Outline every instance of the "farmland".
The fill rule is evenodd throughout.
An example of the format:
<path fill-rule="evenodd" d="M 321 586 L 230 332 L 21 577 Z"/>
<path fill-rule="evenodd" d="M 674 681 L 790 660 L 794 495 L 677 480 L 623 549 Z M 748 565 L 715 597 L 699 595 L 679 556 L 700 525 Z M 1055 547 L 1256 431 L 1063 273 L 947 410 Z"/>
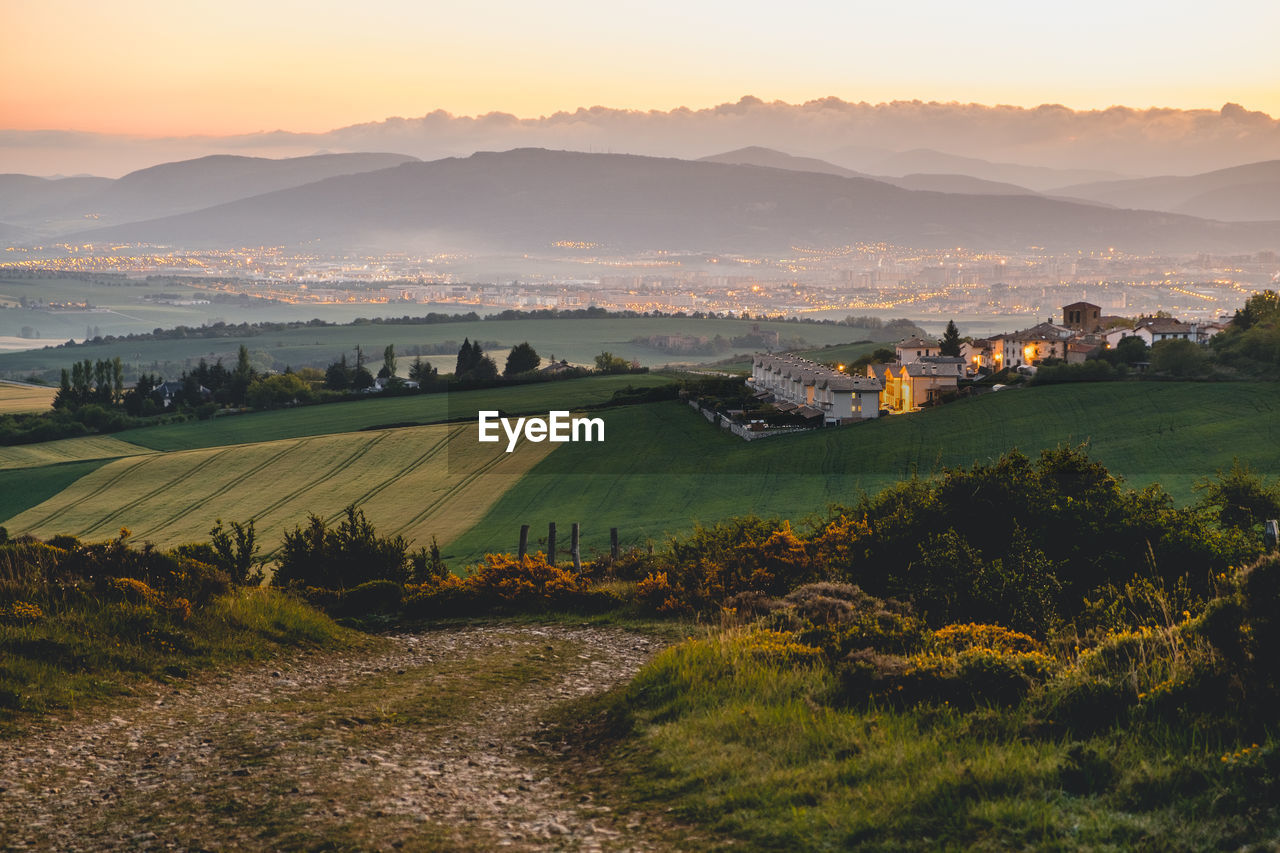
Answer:
<path fill-rule="evenodd" d="M 991 394 L 908 416 L 749 443 L 714 429 L 691 408 L 672 401 L 599 410 L 607 425 L 605 444 L 523 444 L 509 457 L 495 446 L 475 443 L 474 414 L 483 407 L 524 414 L 603 403 L 625 385 L 666 381 L 653 375 L 601 377 L 542 385 L 319 406 L 126 431 L 115 438 L 86 438 L 4 450 L 2 522 L 10 531 L 107 537 L 123 526 L 159 544 L 201 537 L 215 519 L 257 519 L 264 548 L 275 548 L 281 533 L 313 511 L 327 518 L 352 501 L 361 502 L 382 532 L 401 532 L 421 543 L 435 533 L 454 567 L 476 560 L 486 551 L 514 549 L 519 524 L 528 523 L 541 536 L 548 521 L 583 523 L 584 552 L 606 549 L 611 526 L 632 544 L 749 511 L 796 520 L 910 476 L 992 459 L 1015 446 L 1029 454 L 1064 443 L 1089 443 L 1090 454 L 1135 485 L 1159 482 L 1183 504 L 1194 500 L 1194 482 L 1230 465 L 1235 456 L 1270 477 L 1280 474 L 1280 387 L 1273 383 L 1127 383 L 1060 385 Z M 397 424 L 432 422 L 435 426 L 384 428 Z"/>
<path fill-rule="evenodd" d="M 541 463 L 503 495 L 484 518 L 446 549 L 457 560 L 469 561 L 492 548 L 511 549 L 519 523 L 544 531 L 548 521 L 583 523 L 584 548 L 607 549 L 609 527 L 619 527 L 623 540 L 634 543 L 748 511 L 798 520 L 835 502 L 852 503 L 861 491 L 875 491 L 910 476 L 992 459 L 1014 447 L 1030 454 L 1065 443 L 1088 443 L 1090 454 L 1135 485 L 1158 482 L 1182 504 L 1194 500 L 1194 482 L 1230 465 L 1236 456 L 1267 476 L 1280 476 L 1280 383 L 1115 383 L 1053 386 L 993 394 L 918 413 L 842 428 L 748 443 L 713 429 L 691 408 L 673 402 L 605 411 L 608 441 L 602 446 L 568 444 Z"/>
<path fill-rule="evenodd" d="M 591 376 L 578 379 L 450 393 L 412 395 L 400 397 L 354 399 L 347 402 L 219 417 L 207 422 L 193 421 L 120 432 L 119 437 L 154 450 L 170 451 L 362 430 L 381 426 L 437 423 L 449 420 L 474 419 L 480 409 L 501 409 L 508 414 L 544 412 L 551 408 L 567 409 L 608 403 L 616 391 L 651 387 L 675 381 L 671 377 L 653 374 Z"/>
<path fill-rule="evenodd" d="M 55 388 L 37 386 L 0 381 L 0 415 L 43 411 L 50 407 L 56 392 Z"/>
<path fill-rule="evenodd" d="M 749 333 L 754 321 L 660 317 L 601 319 L 490 320 L 410 325 L 367 323 L 343 326 L 292 329 L 244 338 L 194 338 L 114 342 L 63 349 L 40 349 L 0 354 L 0 376 L 18 377 L 41 372 L 56 381 L 57 371 L 76 360 L 121 358 L 129 375 L 142 371 L 155 371 L 170 377 L 196 365 L 200 358 L 233 363 L 240 343 L 248 348 L 259 368 L 324 366 L 360 345 L 368 355 L 377 356 L 387 344 L 394 344 L 405 369 L 414 347 L 442 346 L 449 350 L 444 354 L 423 356 L 442 372 L 452 372 L 457 346 L 464 339 L 501 342 L 504 350 L 527 340 L 540 355 L 587 365 L 603 350 L 650 367 L 670 363 L 703 363 L 723 359 L 726 354 L 670 354 L 630 341 L 634 338 L 660 334 L 731 338 Z M 817 346 L 870 338 L 873 332 L 844 326 L 763 321 L 758 324 L 764 331 L 776 331 L 785 339 L 801 338 Z M 366 305 L 367 313 L 425 314 L 432 307 L 423 305 L 382 306 Z M 313 317 L 294 305 L 291 319 Z M 489 353 L 501 364 L 506 351 Z M 75 337 L 84 337 L 83 322 Z M 59 344 L 71 335 L 50 341 Z"/>
<path fill-rule="evenodd" d="M 216 519 L 254 519 L 265 552 L 277 546 L 286 530 L 304 521 L 309 512 L 333 521 L 347 503 L 357 502 L 382 530 L 426 543 L 432 534 L 449 539 L 461 533 L 509 483 L 514 482 L 556 445 L 527 443 L 509 455 L 496 445 L 481 445 L 471 440 L 472 424 L 457 424 L 339 434 L 120 458 L 96 469 L 49 499 L 7 521 L 8 529 L 46 536 L 62 533 L 93 540 L 110 538 L 127 525 L 136 537 L 165 547 L 201 538 Z"/>

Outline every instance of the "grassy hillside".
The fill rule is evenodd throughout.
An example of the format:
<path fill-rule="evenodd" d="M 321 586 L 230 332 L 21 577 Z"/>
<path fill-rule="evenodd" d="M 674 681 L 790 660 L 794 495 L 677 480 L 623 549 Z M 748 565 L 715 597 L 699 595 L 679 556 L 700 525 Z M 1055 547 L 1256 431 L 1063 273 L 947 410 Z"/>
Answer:
<path fill-rule="evenodd" d="M 49 409 L 56 393 L 56 389 L 31 385 L 0 382 L 0 414 L 11 414 L 43 411 Z"/>
<path fill-rule="evenodd" d="M 424 424 L 475 417 L 480 409 L 500 409 L 507 413 L 547 412 L 551 408 L 565 409 L 607 403 L 617 390 L 657 386 L 673 381 L 671 377 L 652 374 L 591 376 L 579 379 L 442 394 L 428 394 L 380 399 L 363 399 L 340 403 L 215 418 L 212 422 L 193 421 L 122 432 L 121 437 L 148 448 L 167 451 L 346 432 L 396 424 Z"/>
<path fill-rule="evenodd" d="M 28 445 L 0 446 L 0 470 L 28 468 L 92 459 L 109 459 L 151 452 L 148 448 L 110 436 L 94 435 Z"/>
<path fill-rule="evenodd" d="M 606 444 L 569 444 L 542 462 L 498 500 L 484 518 L 445 549 L 455 561 L 476 559 L 487 549 L 510 549 L 522 522 L 544 532 L 547 522 L 582 522 L 585 547 L 607 548 L 609 527 L 617 526 L 624 541 L 634 542 L 747 511 L 796 519 L 910 476 L 988 460 L 1015 446 L 1030 454 L 1063 443 L 1089 443 L 1091 456 L 1135 484 L 1159 482 L 1180 501 L 1192 501 L 1194 480 L 1230 466 L 1233 456 L 1272 476 L 1280 473 L 1280 383 L 1117 383 L 1066 385 L 1002 392 L 915 414 L 842 428 L 748 443 L 712 428 L 691 408 L 673 402 L 606 411 Z"/>
<path fill-rule="evenodd" d="M 862 343 L 852 343 L 834 344 L 819 348 L 795 350 L 795 354 L 821 363 L 851 363 L 861 356 L 883 347 L 892 348 L 892 342 L 866 342 Z M 750 372 L 751 364 L 749 360 L 744 359 L 717 365 L 723 369 Z M 873 337 L 878 330 L 865 330 L 851 329 L 851 333 L 868 332 L 858 337 L 865 338 Z"/>
<path fill-rule="evenodd" d="M 66 349 L 37 350 L 0 354 L 0 376 L 58 370 L 76 360 L 121 358 L 131 369 L 175 374 L 185 367 L 193 367 L 201 357 L 233 363 L 241 342 L 255 355 L 255 363 L 299 366 L 328 364 L 360 344 L 370 356 L 378 354 L 388 344 L 394 344 L 401 355 L 401 370 L 407 370 L 407 356 L 413 347 L 465 339 L 501 342 L 505 348 L 528 340 L 540 355 L 588 365 L 602 350 L 652 366 L 678 362 L 706 362 L 724 358 L 724 354 L 670 354 L 631 342 L 633 338 L 662 334 L 684 334 L 713 338 L 718 334 L 728 338 L 749 333 L 755 321 L 678 318 L 613 318 L 594 320 L 515 320 L 413 325 L 364 324 L 352 326 L 295 329 L 248 338 L 204 338 L 121 342 Z M 838 326 L 761 321 L 764 330 L 778 331 L 783 338 L 801 338 L 817 346 L 873 337 L 867 330 Z M 432 306 L 400 305 L 389 312 L 386 306 L 364 305 L 366 316 L 426 313 Z M 443 372 L 453 371 L 455 352 L 424 357 Z M 305 306 L 292 306 L 292 319 L 306 319 L 316 315 Z M 74 335 L 78 340 L 94 315 L 88 315 Z M 501 366 L 506 351 L 492 353 Z M 64 335 L 49 342 L 60 343 L 72 335 Z"/>
<path fill-rule="evenodd" d="M 84 476 L 107 463 L 107 459 L 95 459 L 47 465 L 34 468 L 18 468 L 0 469 L 0 526 L 4 521 L 56 495 Z"/>
<path fill-rule="evenodd" d="M 385 534 L 402 534 L 424 545 L 433 533 L 443 539 L 455 537 L 481 515 L 501 492 L 559 444 L 527 444 L 509 455 L 499 445 L 480 445 L 471 438 L 472 424 L 457 424 L 298 438 L 224 447 L 133 456 L 111 462 L 83 476 L 52 497 L 4 522 L 11 534 L 28 533 L 44 537 L 66 533 L 90 540 L 110 539 L 121 527 L 129 527 L 136 539 L 167 547 L 204 538 L 216 519 L 255 520 L 264 553 L 278 547 L 285 531 L 304 521 L 310 511 L 332 521 L 347 503 L 357 502 Z"/>

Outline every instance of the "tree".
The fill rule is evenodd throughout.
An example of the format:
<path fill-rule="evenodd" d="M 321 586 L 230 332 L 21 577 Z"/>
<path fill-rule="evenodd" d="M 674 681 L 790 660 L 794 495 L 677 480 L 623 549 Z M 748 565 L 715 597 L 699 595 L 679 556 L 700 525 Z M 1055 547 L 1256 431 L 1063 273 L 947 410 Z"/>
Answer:
<path fill-rule="evenodd" d="M 498 369 L 493 359 L 485 355 L 479 342 L 472 343 L 465 338 L 463 344 L 459 351 L 455 373 L 455 381 L 482 381 L 495 379 L 498 375 Z"/>
<path fill-rule="evenodd" d="M 380 378 L 388 379 L 396 376 L 397 368 L 397 361 L 394 346 L 394 344 L 389 344 L 384 348 L 383 361 L 383 365 L 378 374 Z"/>
<path fill-rule="evenodd" d="M 236 405 L 244 405 L 248 388 L 257 377 L 256 371 L 252 368 L 247 348 L 242 344 L 238 347 L 237 364 L 227 385 L 227 401 Z"/>
<path fill-rule="evenodd" d="M 230 530 L 224 529 L 222 520 L 218 518 L 210 532 L 210 542 L 218 562 L 218 567 L 225 571 L 234 583 L 242 585 L 259 585 L 263 579 L 263 573 L 260 567 L 256 568 L 258 547 L 256 543 L 256 535 L 253 519 L 245 524 L 230 522 Z"/>
<path fill-rule="evenodd" d="M 940 347 L 940 352 L 942 356 L 947 356 L 956 357 L 960 356 L 961 336 L 953 320 L 949 320 L 942 339 Z"/>
<path fill-rule="evenodd" d="M 474 349 L 468 338 L 464 338 L 464 341 L 459 350 L 454 373 L 456 379 L 460 379 L 471 371 L 478 360 L 476 353 L 479 349 L 478 344 Z"/>
<path fill-rule="evenodd" d="M 276 586 L 315 586 L 330 589 L 345 589 L 370 580 L 387 579 L 402 583 L 408 578 L 408 541 L 401 536 L 380 537 L 362 512 L 352 503 L 343 510 L 343 519 L 332 529 L 323 519 L 311 513 L 306 527 L 298 527 L 285 534 L 272 584 Z"/>
<path fill-rule="evenodd" d="M 1189 377 L 1203 374 L 1208 367 L 1207 355 L 1202 347 L 1190 341 L 1184 340 L 1168 340 L 1157 342 L 1151 349 L 1150 363 L 1152 371 L 1178 377 Z"/>
<path fill-rule="evenodd" d="M 474 381 L 487 381 L 497 379 L 500 374 L 495 361 L 490 357 L 486 355 L 481 355 L 480 359 L 470 372 L 468 378 Z"/>
<path fill-rule="evenodd" d="M 605 351 L 598 355 L 594 359 L 597 371 L 604 373 L 616 374 L 629 372 L 631 368 L 631 364 L 625 359 L 614 356 L 610 351 Z"/>
<path fill-rule="evenodd" d="M 350 388 L 354 377 L 354 372 L 349 365 L 344 352 L 338 361 L 330 364 L 325 372 L 324 387 L 330 390 L 341 391 Z"/>
<path fill-rule="evenodd" d="M 421 356 L 416 356 L 410 367 L 408 377 L 410 380 L 421 383 L 431 382 L 437 375 L 437 369 L 432 366 L 429 362 L 423 360 Z"/>
<path fill-rule="evenodd" d="M 360 391 L 375 385 L 375 379 L 368 369 L 361 365 L 356 368 L 353 375 L 351 385 L 353 390 Z"/>
<path fill-rule="evenodd" d="M 1280 482 L 1269 483 L 1235 458 L 1229 471 L 1219 471 L 1213 479 L 1207 478 L 1196 483 L 1194 487 L 1201 495 L 1197 505 L 1201 508 L 1212 512 L 1221 526 L 1248 531 L 1255 525 L 1270 519 L 1280 518 Z"/>
<path fill-rule="evenodd" d="M 503 375 L 507 377 L 512 377 L 538 369 L 541 359 L 528 342 L 524 342 L 513 347 L 508 355 Z"/>
<path fill-rule="evenodd" d="M 253 409 L 269 409 L 298 402 L 309 402 L 312 398 L 311 386 L 297 374 L 280 374 L 256 379 L 246 393 L 246 401 Z"/>

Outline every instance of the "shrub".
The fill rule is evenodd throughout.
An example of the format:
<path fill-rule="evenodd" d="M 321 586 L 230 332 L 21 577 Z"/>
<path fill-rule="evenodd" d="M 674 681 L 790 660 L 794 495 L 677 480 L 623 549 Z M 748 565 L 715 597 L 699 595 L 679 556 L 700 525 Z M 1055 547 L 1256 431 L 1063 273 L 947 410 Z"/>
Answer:
<path fill-rule="evenodd" d="M 390 580 L 381 579 L 365 582 L 341 594 L 339 609 L 346 614 L 354 616 L 369 614 L 387 614 L 394 613 L 400 609 L 404 589 L 402 585 Z"/>
<path fill-rule="evenodd" d="M 383 579 L 404 583 L 408 578 L 408 542 L 402 536 L 380 537 L 362 512 L 353 504 L 347 506 L 337 527 L 331 528 L 318 516 L 310 513 L 307 525 L 286 533 L 272 584 L 278 586 L 316 586 L 331 589 L 344 589 L 356 586 L 366 581 Z"/>

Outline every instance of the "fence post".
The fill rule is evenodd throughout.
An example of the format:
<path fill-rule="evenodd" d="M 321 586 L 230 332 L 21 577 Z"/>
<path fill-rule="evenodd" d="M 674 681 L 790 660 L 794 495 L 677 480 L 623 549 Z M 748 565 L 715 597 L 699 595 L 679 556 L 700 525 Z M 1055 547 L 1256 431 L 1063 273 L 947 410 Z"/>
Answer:
<path fill-rule="evenodd" d="M 610 551 L 611 563 L 617 561 L 619 557 L 618 527 L 612 527 L 610 530 Z"/>
<path fill-rule="evenodd" d="M 1265 549 L 1269 551 L 1280 548 L 1280 521 L 1274 520 L 1266 520 L 1264 527 L 1264 541 Z"/>
<path fill-rule="evenodd" d="M 523 524 L 520 530 L 518 550 L 518 557 L 522 562 L 526 555 L 528 542 L 529 524 Z"/>
<path fill-rule="evenodd" d="M 579 523 L 573 522 L 571 529 L 571 550 L 574 569 L 575 572 L 581 572 L 581 567 L 579 543 L 580 527 Z"/>
<path fill-rule="evenodd" d="M 555 565 L 557 552 L 556 531 L 556 522 L 549 522 L 548 529 L 548 561 L 550 565 Z"/>

